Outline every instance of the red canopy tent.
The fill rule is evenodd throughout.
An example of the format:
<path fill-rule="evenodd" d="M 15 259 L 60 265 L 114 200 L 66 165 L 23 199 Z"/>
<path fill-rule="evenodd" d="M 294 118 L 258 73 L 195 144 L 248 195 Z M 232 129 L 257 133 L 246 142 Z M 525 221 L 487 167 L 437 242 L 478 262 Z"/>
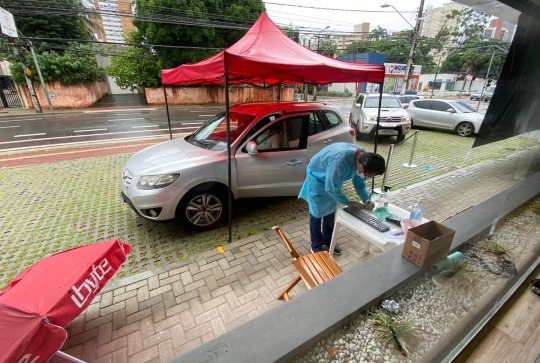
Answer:
<path fill-rule="evenodd" d="M 226 108 L 228 153 L 229 165 L 228 170 L 229 190 L 231 186 L 231 168 L 229 114 L 229 95 L 228 88 L 229 84 L 247 84 L 267 86 L 285 84 L 298 84 L 305 83 L 315 85 L 322 85 L 334 82 L 364 82 L 379 83 L 380 95 L 382 99 L 382 86 L 385 72 L 384 65 L 373 65 L 343 62 L 314 52 L 289 39 L 269 18 L 265 12 L 258 19 L 246 34 L 232 46 L 213 56 L 194 64 L 185 64 L 172 69 L 165 69 L 161 71 L 170 130 L 170 121 L 168 109 L 167 95 L 165 89 L 165 85 L 193 86 L 206 84 L 225 85 L 225 98 Z M 231 240 L 231 198 L 229 192 L 229 240 Z M 375 145 L 375 153 L 377 148 L 378 130 L 378 124 Z M 381 98 L 379 104 L 379 120 L 380 114 Z"/>
<path fill-rule="evenodd" d="M 382 83 L 384 79 L 384 65 L 373 65 L 343 62 L 314 52 L 296 43 L 285 35 L 268 17 L 266 13 L 262 13 L 260 17 L 250 29 L 238 42 L 221 52 L 195 64 L 187 64 L 171 69 L 162 70 L 162 84 L 167 85 L 180 85 L 189 86 L 205 84 L 224 84 L 227 76 L 229 84 L 238 84 L 243 83 L 261 85 L 294 84 L 305 83 L 309 84 L 320 85 L 336 82 L 363 82 Z"/>

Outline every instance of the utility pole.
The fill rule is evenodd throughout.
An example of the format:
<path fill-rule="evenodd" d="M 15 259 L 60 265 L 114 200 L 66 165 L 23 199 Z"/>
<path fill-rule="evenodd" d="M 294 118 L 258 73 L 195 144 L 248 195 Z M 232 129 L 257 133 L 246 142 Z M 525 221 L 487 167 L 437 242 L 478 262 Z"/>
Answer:
<path fill-rule="evenodd" d="M 30 68 L 26 66 L 24 58 L 17 48 L 14 48 L 13 51 L 15 56 L 18 56 L 21 63 L 22 71 L 25 78 L 30 95 L 36 111 L 36 113 L 42 113 L 42 109 L 36 94 L 35 90 L 31 81 L 29 77 L 31 74 Z"/>
<path fill-rule="evenodd" d="M 46 100 L 48 105 L 49 111 L 53 112 L 54 111 L 47 87 L 44 81 L 39 65 L 38 61 L 33 48 L 31 42 L 29 42 L 29 45 L 36 69 L 38 73 L 42 87 L 43 91 L 44 91 Z"/>
<path fill-rule="evenodd" d="M 415 28 L 414 28 L 412 36 L 412 41 L 407 63 L 405 78 L 401 90 L 400 94 L 403 95 L 405 94 L 409 87 L 409 83 L 413 72 L 413 60 L 414 54 L 417 44 L 417 40 L 420 32 L 420 28 L 423 14 L 424 0 L 421 0 L 416 20 Z"/>

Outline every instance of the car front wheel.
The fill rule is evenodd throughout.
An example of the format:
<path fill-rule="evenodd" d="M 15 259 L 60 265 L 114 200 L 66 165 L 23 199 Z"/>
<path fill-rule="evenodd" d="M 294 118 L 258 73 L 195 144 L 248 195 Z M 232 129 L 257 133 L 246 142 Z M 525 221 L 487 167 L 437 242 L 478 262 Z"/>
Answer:
<path fill-rule="evenodd" d="M 218 227 L 223 221 L 226 214 L 226 195 L 215 188 L 205 190 L 194 190 L 188 193 L 181 203 L 177 212 L 179 219 L 187 226 L 196 230 L 209 230 Z"/>
<path fill-rule="evenodd" d="M 404 141 L 405 137 L 405 135 L 398 135 L 396 138 L 396 143 L 400 143 Z"/>
<path fill-rule="evenodd" d="M 466 137 L 472 135 L 474 132 L 474 126 L 472 123 L 468 122 L 462 122 L 457 125 L 455 130 L 458 135 L 461 136 Z"/>

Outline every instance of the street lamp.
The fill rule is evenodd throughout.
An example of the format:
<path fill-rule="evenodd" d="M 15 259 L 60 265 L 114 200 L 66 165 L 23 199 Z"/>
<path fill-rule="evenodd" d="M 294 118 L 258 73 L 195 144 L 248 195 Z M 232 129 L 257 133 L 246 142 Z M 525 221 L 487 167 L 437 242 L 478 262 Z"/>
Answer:
<path fill-rule="evenodd" d="M 405 94 L 409 86 L 413 65 L 413 58 L 415 49 L 417 45 L 417 40 L 420 29 L 424 4 L 424 0 L 421 0 L 418 12 L 416 19 L 416 23 L 414 28 L 408 21 L 406 21 L 413 29 L 412 39 L 411 46 L 407 62 L 405 77 L 400 93 L 401 95 Z M 382 8 L 391 7 L 404 19 L 406 20 L 404 16 L 393 6 L 389 4 L 385 4 L 381 5 Z"/>
<path fill-rule="evenodd" d="M 392 5 L 387 3 L 381 5 L 381 8 L 385 8 L 392 7 L 404 20 L 414 31 L 415 28 L 396 8 Z"/>
<path fill-rule="evenodd" d="M 488 68 L 484 81 L 481 94 L 477 104 L 476 111 L 478 111 L 479 107 L 485 91 L 486 83 L 489 78 L 489 76 L 491 69 L 495 53 L 499 50 L 505 53 L 506 53 L 510 52 L 505 48 L 494 44 L 493 45 L 489 45 L 486 47 L 491 47 L 498 48 L 493 50 Z"/>

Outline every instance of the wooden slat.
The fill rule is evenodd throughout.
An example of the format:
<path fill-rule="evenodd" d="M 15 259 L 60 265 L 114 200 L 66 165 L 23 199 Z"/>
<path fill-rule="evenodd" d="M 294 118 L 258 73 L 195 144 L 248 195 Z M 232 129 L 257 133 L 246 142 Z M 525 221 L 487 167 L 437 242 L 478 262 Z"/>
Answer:
<path fill-rule="evenodd" d="M 339 266 L 335 260 L 330 256 L 328 252 L 324 251 L 325 258 L 325 262 L 330 270 L 331 270 L 334 276 L 336 276 L 342 273 L 343 271 Z"/>
<path fill-rule="evenodd" d="M 318 261 L 315 259 L 316 254 L 311 254 L 303 256 L 303 261 L 304 261 L 310 270 L 313 275 L 316 276 L 316 282 L 319 284 L 327 280 L 329 278 L 328 277 L 324 271 L 319 265 Z"/>
<path fill-rule="evenodd" d="M 314 277 L 304 264 L 297 259 L 293 259 L 293 264 L 299 273 L 303 281 L 306 286 L 306 288 L 310 289 L 318 285 Z"/>
<path fill-rule="evenodd" d="M 323 272 L 321 273 L 324 277 L 324 281 L 326 281 L 334 277 L 334 275 L 325 262 L 325 254 L 320 252 L 315 254 L 311 255 L 314 260 L 315 258 L 316 262 L 317 268 L 321 270 Z"/>

